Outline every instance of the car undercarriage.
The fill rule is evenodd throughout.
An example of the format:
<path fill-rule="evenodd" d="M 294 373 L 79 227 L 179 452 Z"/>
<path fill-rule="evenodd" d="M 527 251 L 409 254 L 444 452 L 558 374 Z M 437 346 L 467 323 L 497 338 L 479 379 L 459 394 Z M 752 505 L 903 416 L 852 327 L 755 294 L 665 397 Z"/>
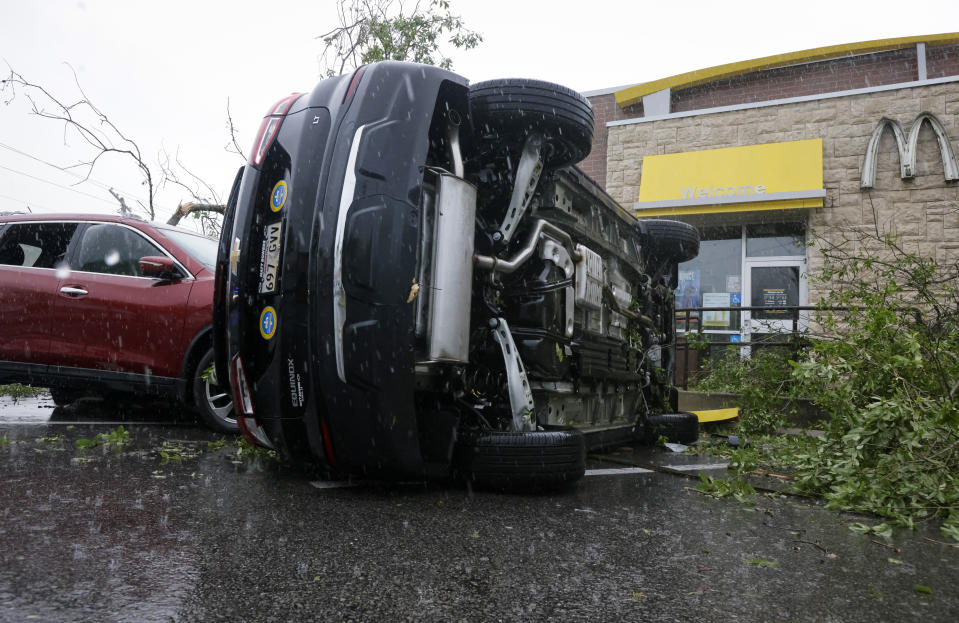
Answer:
<path fill-rule="evenodd" d="M 677 221 L 636 219 L 574 165 L 590 152 L 593 129 L 592 109 L 584 97 L 564 87 L 534 80 L 495 80 L 469 86 L 461 77 L 437 69 L 431 92 L 408 98 L 407 110 L 396 103 L 411 71 L 428 72 L 413 65 L 386 62 L 366 69 L 382 82 L 353 77 L 357 98 L 370 98 L 397 84 L 388 120 L 364 121 L 363 109 L 334 112 L 352 132 L 341 192 L 319 193 L 312 221 L 309 275 L 294 276 L 295 264 L 284 262 L 273 276 L 281 285 L 264 293 L 263 266 L 242 268 L 220 291 L 234 293 L 233 304 L 218 308 L 233 379 L 251 395 L 241 426 L 262 442 L 277 446 L 287 459 L 314 461 L 333 470 L 391 477 L 398 475 L 456 476 L 489 486 L 553 485 L 573 482 L 583 474 L 586 449 L 648 437 L 652 416 L 677 410 L 670 387 L 674 362 L 674 299 L 678 263 L 696 256 L 700 242 L 695 228 Z M 279 327 L 299 322 L 309 337 L 307 364 L 297 354 L 262 354 L 267 333 L 245 334 L 234 310 L 246 306 L 248 318 L 282 308 L 289 297 L 305 301 L 299 311 L 275 312 Z M 234 223 L 224 227 L 221 260 L 231 240 L 264 241 L 248 255 L 266 257 L 269 237 L 252 199 L 245 199 L 241 188 Z M 290 384 L 297 415 L 270 409 L 272 361 L 278 355 L 306 377 L 307 404 L 299 378 Z M 418 160 L 415 140 L 406 153 L 394 141 L 424 108 L 423 99 L 429 101 L 428 139 L 406 196 L 397 198 L 398 179 Z M 296 159 L 265 180 L 271 152 L 253 174 L 249 185 L 267 187 L 298 172 Z M 284 256 L 294 253 L 289 211 L 272 228 L 277 239 L 285 221 Z M 303 349 L 284 336 L 277 346 L 281 351 Z M 309 444 L 292 440 L 304 430 Z M 237 360 L 247 371 L 237 375 Z"/>

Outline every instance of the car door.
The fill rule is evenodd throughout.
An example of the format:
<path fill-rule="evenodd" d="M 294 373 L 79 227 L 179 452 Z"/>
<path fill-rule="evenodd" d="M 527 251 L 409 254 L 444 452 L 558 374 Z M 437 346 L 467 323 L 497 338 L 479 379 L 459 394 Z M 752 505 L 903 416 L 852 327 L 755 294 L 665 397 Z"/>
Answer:
<path fill-rule="evenodd" d="M 0 236 L 0 361 L 39 364 L 49 364 L 55 357 L 50 345 L 50 334 L 61 271 L 57 268 L 62 263 L 73 233 L 77 230 L 78 223 L 43 222 L 21 223 L 9 223 Z"/>
<path fill-rule="evenodd" d="M 61 355 L 58 365 L 171 377 L 179 377 L 183 354 L 179 346 L 187 304 L 194 281 L 192 275 L 178 264 L 179 274 L 173 280 L 145 276 L 140 269 L 139 258 L 147 256 L 172 256 L 140 230 L 118 223 L 91 223 L 78 233 L 79 241 L 71 252 L 69 274 L 60 282 L 50 343 Z"/>

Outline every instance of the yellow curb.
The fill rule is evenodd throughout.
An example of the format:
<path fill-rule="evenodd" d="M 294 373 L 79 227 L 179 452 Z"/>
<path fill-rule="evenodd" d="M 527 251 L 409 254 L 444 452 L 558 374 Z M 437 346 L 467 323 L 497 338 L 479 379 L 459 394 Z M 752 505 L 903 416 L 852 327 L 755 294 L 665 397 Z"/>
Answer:
<path fill-rule="evenodd" d="M 739 408 L 726 408 L 724 409 L 720 409 L 697 411 L 691 412 L 698 416 L 699 422 L 712 422 L 730 420 L 738 417 L 739 413 Z"/>

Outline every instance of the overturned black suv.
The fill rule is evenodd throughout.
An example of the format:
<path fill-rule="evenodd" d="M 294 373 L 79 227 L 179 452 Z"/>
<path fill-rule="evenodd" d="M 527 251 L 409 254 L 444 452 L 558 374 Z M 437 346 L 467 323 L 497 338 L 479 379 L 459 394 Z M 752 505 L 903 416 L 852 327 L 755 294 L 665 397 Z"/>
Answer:
<path fill-rule="evenodd" d="M 647 433 L 649 417 L 677 410 L 670 392 L 677 264 L 697 255 L 698 232 L 682 222 L 635 219 L 573 165 L 590 153 L 594 119 L 587 99 L 565 87 L 533 80 L 507 79 L 474 84 L 446 70 L 413 64 L 383 61 L 319 83 L 310 94 L 294 94 L 278 102 L 264 118 L 250 158 L 234 184 L 219 249 L 214 307 L 218 376 L 231 379 L 240 427 L 251 441 L 276 448 L 289 462 L 318 464 L 334 472 L 393 478 L 454 475 L 490 486 L 564 483 L 583 476 L 586 448 L 621 443 Z M 695 415 L 665 416 L 676 426 Z"/>

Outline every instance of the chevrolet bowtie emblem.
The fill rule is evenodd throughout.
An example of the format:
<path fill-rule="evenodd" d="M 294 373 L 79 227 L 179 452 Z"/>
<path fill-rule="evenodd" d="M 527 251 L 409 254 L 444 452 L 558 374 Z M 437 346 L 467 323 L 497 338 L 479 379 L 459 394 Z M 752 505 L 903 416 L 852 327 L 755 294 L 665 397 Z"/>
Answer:
<path fill-rule="evenodd" d="M 230 255 L 230 259 L 231 273 L 235 275 L 237 274 L 238 261 L 240 256 L 240 242 L 239 238 L 235 238 L 232 247 Z"/>

